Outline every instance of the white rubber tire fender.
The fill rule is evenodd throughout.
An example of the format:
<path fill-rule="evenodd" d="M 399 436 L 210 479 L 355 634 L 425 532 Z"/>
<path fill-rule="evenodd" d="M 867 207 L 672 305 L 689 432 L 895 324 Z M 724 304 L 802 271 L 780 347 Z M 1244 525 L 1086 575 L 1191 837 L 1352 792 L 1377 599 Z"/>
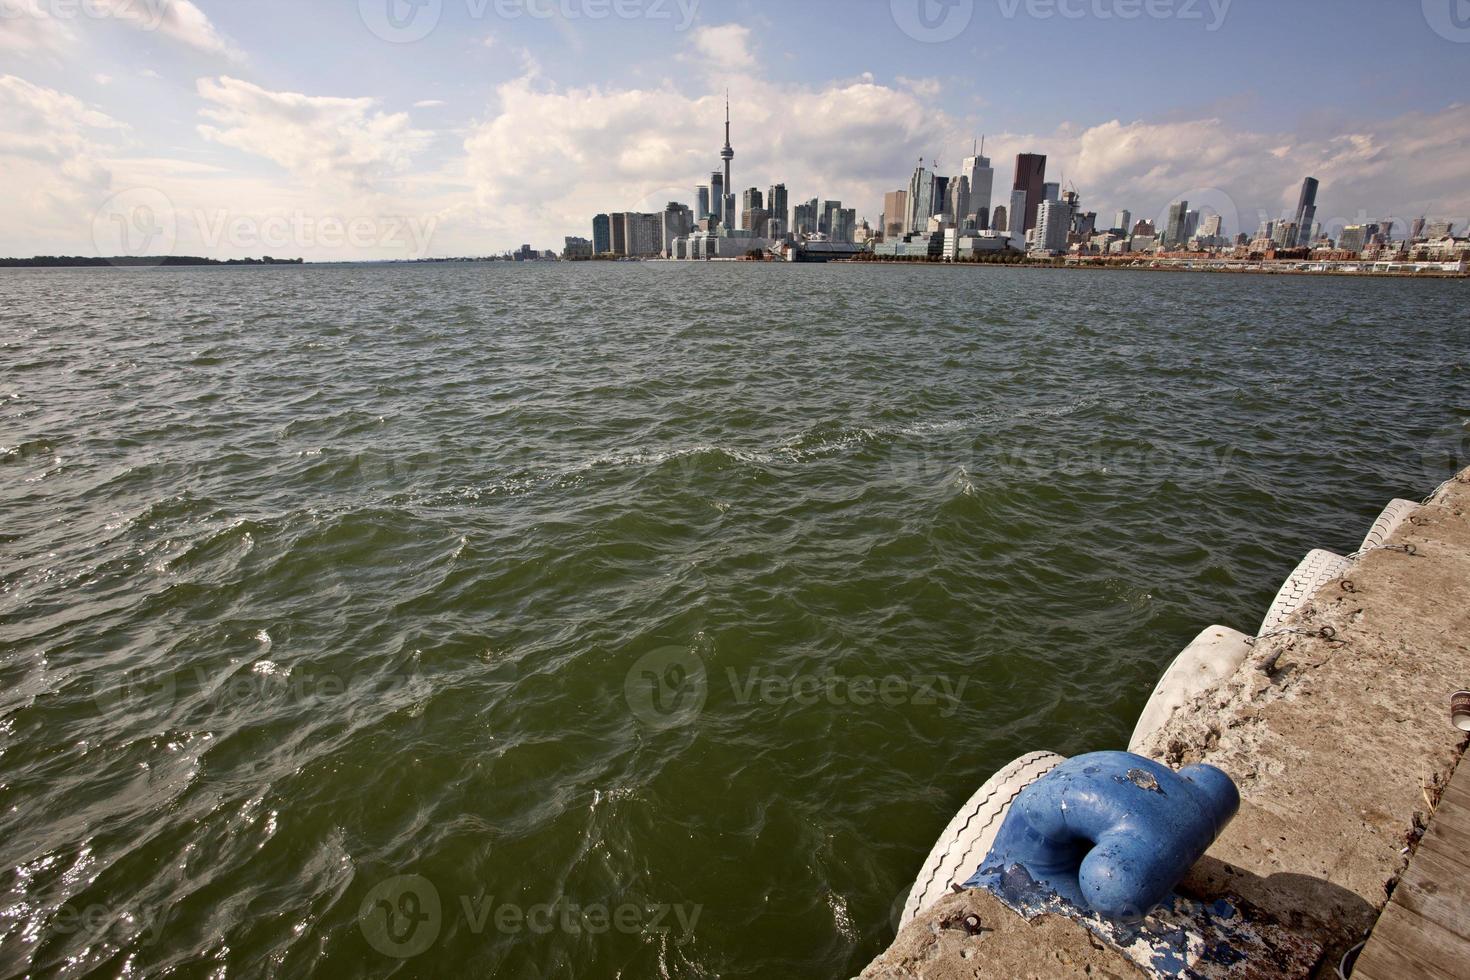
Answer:
<path fill-rule="evenodd" d="M 1315 593 L 1322 586 L 1341 575 L 1352 564 L 1349 559 L 1324 550 L 1317 549 L 1309 552 L 1281 586 L 1262 623 L 1257 635 L 1264 634 L 1282 625 L 1292 612 Z"/>
<path fill-rule="evenodd" d="M 922 866 L 905 904 L 899 925 L 900 930 L 923 910 L 950 892 L 952 885 L 962 883 L 974 873 L 992 845 L 1011 803 L 1023 789 L 1066 760 L 1063 756 L 1043 751 L 1029 753 L 1016 759 L 998 771 L 975 792 L 944 829 Z"/>
<path fill-rule="evenodd" d="M 1212 625 L 1200 633 L 1175 659 L 1159 680 L 1139 718 L 1128 745 L 1129 751 L 1137 753 L 1141 744 L 1163 727 L 1177 710 L 1198 695 L 1234 674 L 1251 650 L 1251 638 L 1239 631 L 1218 625 Z"/>

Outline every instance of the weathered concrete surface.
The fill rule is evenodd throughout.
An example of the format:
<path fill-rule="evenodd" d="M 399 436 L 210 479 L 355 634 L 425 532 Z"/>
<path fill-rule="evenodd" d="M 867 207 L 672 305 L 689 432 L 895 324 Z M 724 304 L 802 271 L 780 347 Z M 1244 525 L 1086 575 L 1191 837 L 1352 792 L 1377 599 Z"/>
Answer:
<path fill-rule="evenodd" d="M 1327 583 L 1283 625 L 1302 631 L 1259 640 L 1238 673 L 1183 707 L 1140 751 L 1175 766 L 1206 761 L 1230 774 L 1242 792 L 1241 812 L 1179 888 L 1197 899 L 1233 897 L 1263 921 L 1278 923 L 1327 949 L 1316 976 L 1331 977 L 1338 957 L 1369 932 L 1465 745 L 1448 720 L 1449 695 L 1470 685 L 1470 474 L 1468 468 L 1395 532 L 1383 549 L 1367 553 L 1340 579 Z M 1049 917 L 1027 925 L 986 895 L 952 897 L 911 923 L 862 977 L 1134 976 L 1137 970 L 1078 925 Z M 950 903 L 962 900 L 976 905 L 987 928 L 981 947 L 964 932 L 940 927 Z M 1336 633 L 1330 640 L 1318 635 L 1325 626 Z"/>
<path fill-rule="evenodd" d="M 890 948 L 863 971 L 863 980 L 972 980 L 976 978 L 1043 980 L 1066 976 L 1084 976 L 1098 978 L 1141 978 L 1144 974 L 1080 925 L 1065 917 L 1044 915 L 1028 923 L 986 891 L 970 890 L 944 897 L 901 931 Z M 967 925 L 966 916 L 978 917 Z"/>

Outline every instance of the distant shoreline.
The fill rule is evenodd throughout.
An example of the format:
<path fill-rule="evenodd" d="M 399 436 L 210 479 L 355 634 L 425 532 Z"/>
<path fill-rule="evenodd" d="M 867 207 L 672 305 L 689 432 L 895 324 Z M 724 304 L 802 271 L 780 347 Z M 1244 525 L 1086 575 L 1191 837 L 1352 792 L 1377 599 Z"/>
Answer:
<path fill-rule="evenodd" d="M 272 257 L 218 260 L 199 256 L 125 256 L 103 257 L 71 256 L 34 256 L 30 258 L 0 258 L 0 268 L 60 268 L 83 267 L 145 267 L 168 266 L 227 266 L 294 265 L 306 264 L 303 259 L 277 259 Z"/>
<path fill-rule="evenodd" d="M 1310 270 L 1279 268 L 1232 268 L 1228 267 L 1106 263 L 1095 264 L 1080 262 L 1053 263 L 1024 261 L 1018 262 L 982 262 L 906 261 L 886 259 L 849 259 L 840 262 L 849 265 L 923 266 L 966 268 L 1050 269 L 1072 271 L 1134 271 L 1164 273 L 1195 273 L 1349 278 L 1428 279 L 1459 279 L 1470 278 L 1470 272 L 1426 271 L 1374 271 Z"/>

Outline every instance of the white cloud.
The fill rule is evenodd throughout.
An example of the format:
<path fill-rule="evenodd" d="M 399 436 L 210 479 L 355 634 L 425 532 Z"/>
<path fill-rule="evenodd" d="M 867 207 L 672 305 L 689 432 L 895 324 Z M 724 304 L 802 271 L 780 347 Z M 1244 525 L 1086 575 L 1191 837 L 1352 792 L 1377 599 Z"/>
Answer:
<path fill-rule="evenodd" d="M 110 85 L 113 80 L 111 76 L 104 73 L 97 73 L 92 76 L 95 83 L 101 86 L 105 86 Z"/>
<path fill-rule="evenodd" d="M 489 49 L 494 47 L 496 43 L 495 35 L 491 34 L 484 37 L 481 43 L 482 47 Z"/>
<path fill-rule="evenodd" d="M 53 60 L 75 40 L 75 34 L 65 22 L 52 16 L 40 0 L 0 0 L 0 50 L 18 56 L 40 57 L 46 60 Z"/>
<path fill-rule="evenodd" d="M 200 112 L 215 124 L 200 125 L 197 130 L 205 139 L 270 159 L 300 177 L 333 188 L 361 191 L 373 189 L 381 180 L 407 171 L 414 151 L 424 146 L 429 134 L 411 128 L 408 114 L 377 111 L 375 98 L 338 98 L 273 91 L 224 75 L 217 79 L 199 79 L 198 92 L 210 105 Z"/>
<path fill-rule="evenodd" d="M 88 0 L 91 9 L 146 31 L 157 31 L 175 40 L 204 52 L 238 59 L 242 56 L 219 32 L 207 16 L 190 0 Z"/>
<path fill-rule="evenodd" d="M 698 27 L 692 34 L 692 42 L 699 60 L 717 69 L 724 70 L 737 70 L 755 67 L 756 60 L 750 49 L 750 29 L 737 24 Z"/>
<path fill-rule="evenodd" d="M 429 99 L 413 102 L 413 108 L 434 108 L 443 106 L 446 104 L 443 100 Z"/>

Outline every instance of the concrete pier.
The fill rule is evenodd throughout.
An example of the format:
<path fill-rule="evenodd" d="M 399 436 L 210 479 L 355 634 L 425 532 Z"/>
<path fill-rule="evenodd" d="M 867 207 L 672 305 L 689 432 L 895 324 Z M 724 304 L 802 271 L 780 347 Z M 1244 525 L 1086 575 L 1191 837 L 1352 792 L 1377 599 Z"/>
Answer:
<path fill-rule="evenodd" d="M 1297 945 L 1280 963 L 1242 962 L 1226 976 L 1282 976 L 1283 962 L 1299 963 L 1301 950 L 1312 950 L 1315 963 L 1304 975 L 1332 978 L 1343 952 L 1368 937 L 1414 854 L 1459 761 L 1466 739 L 1448 720 L 1449 695 L 1470 685 L 1470 469 L 1445 485 L 1378 548 L 1367 552 L 1295 610 L 1278 633 L 1258 640 L 1239 670 L 1181 707 L 1138 751 L 1173 766 L 1206 761 L 1232 776 L 1243 798 L 1239 814 L 1180 885 L 1178 892 L 1199 900 L 1229 899 L 1251 919 Z M 987 893 L 968 891 L 948 896 L 905 926 L 888 950 L 864 969 L 863 978 L 1139 976 L 1139 967 L 1071 920 L 1046 915 L 1027 923 Z"/>

